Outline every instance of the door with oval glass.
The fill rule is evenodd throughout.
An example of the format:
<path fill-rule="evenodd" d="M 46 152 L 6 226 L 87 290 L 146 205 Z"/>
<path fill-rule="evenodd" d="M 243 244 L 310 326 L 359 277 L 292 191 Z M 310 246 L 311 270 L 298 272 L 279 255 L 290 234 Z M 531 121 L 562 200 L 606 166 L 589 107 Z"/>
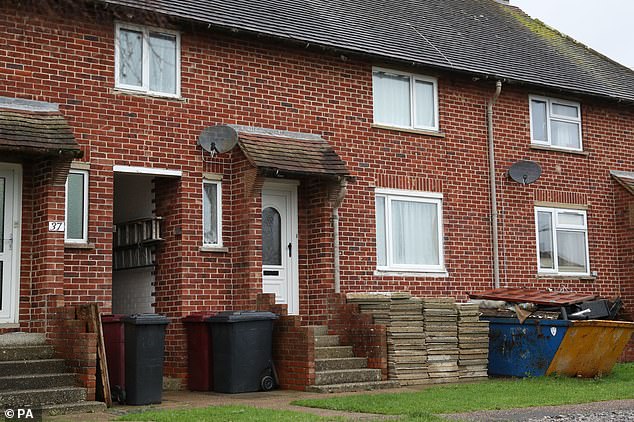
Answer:
<path fill-rule="evenodd" d="M 288 305 L 288 314 L 297 314 L 299 310 L 298 263 L 297 238 L 297 183 L 273 181 L 266 181 L 262 191 L 262 259 L 263 293 L 275 293 L 276 303 Z"/>
<path fill-rule="evenodd" d="M 21 173 L 19 166 L 8 164 L 0 164 L 0 323 L 18 323 L 19 257 L 19 243 L 21 207 L 20 193 Z"/>

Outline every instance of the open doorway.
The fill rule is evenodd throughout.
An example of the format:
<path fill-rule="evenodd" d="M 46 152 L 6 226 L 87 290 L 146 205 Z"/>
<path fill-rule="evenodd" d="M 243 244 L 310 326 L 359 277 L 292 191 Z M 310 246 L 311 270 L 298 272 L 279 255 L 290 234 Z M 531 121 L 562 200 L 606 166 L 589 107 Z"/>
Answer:
<path fill-rule="evenodd" d="M 115 173 L 114 180 L 114 203 L 113 222 L 116 229 L 113 238 L 112 312 L 118 314 L 154 313 L 155 277 L 155 250 L 157 243 L 161 241 L 160 218 L 155 215 L 155 204 L 154 175 Z"/>

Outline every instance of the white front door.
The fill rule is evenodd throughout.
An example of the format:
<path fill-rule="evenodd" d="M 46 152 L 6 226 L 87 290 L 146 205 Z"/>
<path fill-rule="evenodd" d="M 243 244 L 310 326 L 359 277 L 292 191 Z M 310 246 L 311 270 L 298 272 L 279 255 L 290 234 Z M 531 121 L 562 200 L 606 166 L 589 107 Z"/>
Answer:
<path fill-rule="evenodd" d="M 262 259 L 263 293 L 274 293 L 278 304 L 288 304 L 288 314 L 298 314 L 299 309 L 298 256 L 297 239 L 297 183 L 266 181 L 262 191 Z"/>
<path fill-rule="evenodd" d="M 21 172 L 19 166 L 0 164 L 0 323 L 18 323 L 19 259 L 19 242 L 20 226 L 19 222 L 21 211 L 20 203 L 21 184 Z"/>

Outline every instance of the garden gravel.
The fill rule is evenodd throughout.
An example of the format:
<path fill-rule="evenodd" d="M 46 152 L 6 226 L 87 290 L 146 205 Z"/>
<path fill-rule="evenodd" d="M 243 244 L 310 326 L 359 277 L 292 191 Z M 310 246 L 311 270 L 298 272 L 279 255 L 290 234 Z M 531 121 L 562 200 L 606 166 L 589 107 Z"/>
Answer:
<path fill-rule="evenodd" d="M 617 400 L 573 405 L 536 407 L 491 411 L 484 411 L 447 415 L 441 415 L 447 419 L 476 422 L 483 421 L 512 421 L 535 422 L 613 422 L 634 421 L 634 400 Z"/>

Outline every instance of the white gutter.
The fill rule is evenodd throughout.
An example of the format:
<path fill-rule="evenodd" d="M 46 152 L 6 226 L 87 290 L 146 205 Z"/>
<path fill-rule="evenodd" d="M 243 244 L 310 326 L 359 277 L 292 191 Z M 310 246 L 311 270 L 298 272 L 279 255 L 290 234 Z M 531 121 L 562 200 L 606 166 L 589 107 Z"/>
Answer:
<path fill-rule="evenodd" d="M 495 150 L 494 144 L 493 127 L 493 107 L 501 92 L 502 86 L 502 82 L 497 80 L 495 92 L 488 102 L 487 107 L 487 121 L 488 143 L 489 169 L 491 209 L 492 237 L 493 261 L 494 288 L 500 288 L 500 273 L 498 227 L 498 215 L 496 185 L 495 158 L 494 152 Z"/>

